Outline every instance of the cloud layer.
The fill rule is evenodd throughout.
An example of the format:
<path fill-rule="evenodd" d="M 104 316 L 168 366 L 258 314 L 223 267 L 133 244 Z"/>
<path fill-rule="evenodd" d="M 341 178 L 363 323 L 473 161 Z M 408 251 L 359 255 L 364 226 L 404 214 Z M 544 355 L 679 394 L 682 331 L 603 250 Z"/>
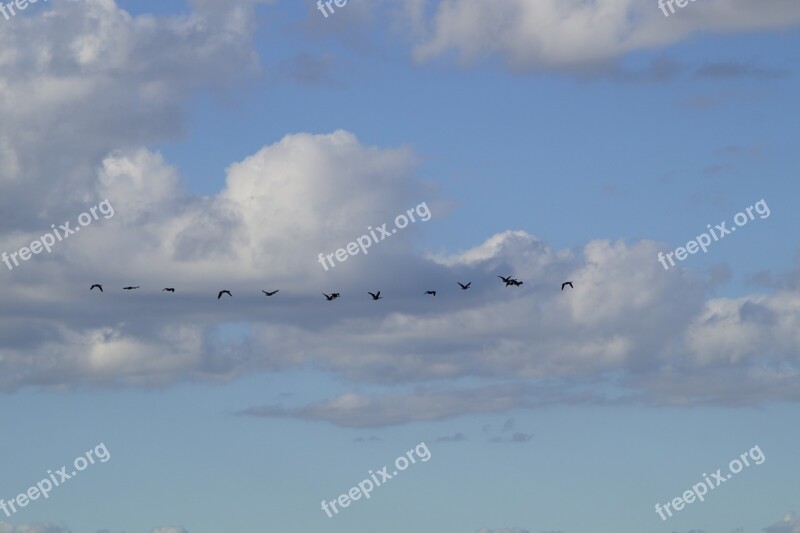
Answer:
<path fill-rule="evenodd" d="M 58 387 L 163 386 L 186 380 L 226 381 L 243 374 L 311 365 L 342 376 L 350 383 L 403 385 L 389 396 L 351 392 L 303 405 L 241 406 L 244 413 L 263 416 L 291 416 L 348 426 L 369 427 L 568 402 L 753 405 L 774 400 L 798 400 L 798 285 L 734 298 L 710 298 L 715 282 L 676 268 L 665 273 L 655 259 L 662 245 L 653 241 L 593 240 L 578 249 L 559 250 L 524 230 L 503 231 L 449 256 L 416 252 L 414 237 L 444 214 L 445 199 L 416 174 L 420 156 L 407 147 L 377 147 L 342 129 L 325 134 L 292 133 L 229 165 L 220 192 L 200 198 L 184 189 L 180 171 L 147 145 L 183 130 L 183 107 L 199 90 L 229 90 L 260 69 L 252 43 L 253 1 L 222 10 L 213 2 L 195 1 L 191 14 L 177 17 L 133 17 L 108 0 L 87 0 L 20 16 L 0 36 L 0 166 L 1 250 L 12 252 L 105 198 L 116 208 L 114 218 L 99 220 L 53 250 L 7 272 L 0 307 L 0 389 L 10 391 L 32 386 Z M 435 4 L 435 34 L 420 53 L 429 59 L 451 46 L 480 19 L 487 26 L 467 56 L 481 56 L 501 28 L 507 40 L 491 45 L 520 65 L 568 65 L 580 56 L 595 61 L 697 29 L 732 31 L 794 24 L 794 4 L 777 0 L 755 12 L 751 4 L 716 1 L 692 5 L 693 26 L 680 33 L 689 18 L 672 20 L 669 36 L 643 36 L 652 15 L 630 16 L 645 8 L 631 0 L 581 3 L 513 2 L 491 8 L 486 3 L 452 0 Z M 414 225 L 326 272 L 316 260 L 319 253 L 330 253 L 424 200 L 431 207 L 432 220 Z M 579 42 L 588 24 L 600 26 L 592 46 Z M 525 281 L 522 287 L 504 287 L 497 275 L 513 275 Z M 478 380 L 475 386 L 460 389 L 450 382 L 458 377 Z M 342 292 L 336 303 L 324 302 L 320 292 Z M 233 299 L 217 301 L 215 295 L 222 288 L 233 290 Z M 94 282 L 106 283 L 106 293 L 87 292 Z M 382 290 L 383 301 L 369 301 L 367 291 Z M 144 288 L 124 295 L 120 288 L 130 283 Z M 470 291 L 460 291 L 455 281 L 473 281 Z M 562 292 L 559 285 L 569 278 L 576 287 Z M 614 387 L 614 394 L 596 392 L 597 385 Z M 421 296 L 428 288 L 440 291 L 434 299 Z M 259 291 L 281 289 L 268 301 Z M 160 292 L 166 286 L 179 288 L 175 295 Z M 542 22 L 553 35 L 540 36 Z"/>

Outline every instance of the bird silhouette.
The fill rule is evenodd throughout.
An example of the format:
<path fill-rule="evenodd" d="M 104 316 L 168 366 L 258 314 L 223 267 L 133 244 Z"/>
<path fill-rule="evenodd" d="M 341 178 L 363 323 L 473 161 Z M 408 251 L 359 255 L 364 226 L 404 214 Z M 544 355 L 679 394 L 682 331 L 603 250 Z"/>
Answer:
<path fill-rule="evenodd" d="M 521 287 L 524 282 L 516 279 L 511 276 L 498 276 L 497 277 L 502 280 L 506 287 L 511 286 Z M 342 296 L 337 291 L 330 294 L 322 293 L 327 301 L 332 301 Z M 379 290 L 375 293 L 367 291 L 373 301 L 383 299 Z M 219 291 L 217 298 L 219 301 L 224 293 L 232 298 L 232 292 L 228 289 Z M 573 281 L 566 281 L 561 284 L 561 292 L 568 286 L 574 290 Z M 456 281 L 462 290 L 468 290 L 471 286 L 472 282 L 463 283 Z M 103 284 L 96 283 L 90 286 L 90 291 L 96 288 L 104 293 Z M 279 292 L 279 289 L 272 291 L 261 290 L 267 297 L 271 297 Z M 122 288 L 126 291 L 140 289 L 140 286 L 127 286 Z M 424 295 L 436 296 L 437 290 L 429 290 L 424 292 Z M 163 288 L 161 292 L 169 292 L 173 293 L 177 290 L 172 287 Z"/>
<path fill-rule="evenodd" d="M 568 281 L 561 284 L 561 290 L 563 291 L 565 287 L 565 286 L 569 285 L 570 287 L 574 289 L 573 283 L 570 281 Z"/>

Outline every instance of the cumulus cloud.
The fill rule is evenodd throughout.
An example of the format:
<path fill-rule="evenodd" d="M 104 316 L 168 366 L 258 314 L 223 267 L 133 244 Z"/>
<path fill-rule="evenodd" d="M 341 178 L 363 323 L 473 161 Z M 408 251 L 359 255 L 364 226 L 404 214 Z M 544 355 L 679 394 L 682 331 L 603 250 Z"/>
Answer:
<path fill-rule="evenodd" d="M 208 0 L 190 2 L 190 14 L 170 17 L 131 16 L 110 0 L 89 0 L 44 8 L 17 18 L 0 37 L 0 208 L 4 214 L 0 250 L 15 250 L 107 197 L 116 212 L 10 272 L 0 307 L 0 389 L 9 391 L 31 386 L 162 386 L 183 380 L 229 380 L 247 372 L 265 372 L 305 365 L 320 367 L 356 383 L 427 386 L 384 397 L 351 392 L 299 406 L 242 406 L 251 415 L 300 417 L 359 428 L 534 407 L 551 403 L 636 401 L 651 404 L 693 405 L 699 403 L 751 405 L 773 400 L 798 400 L 798 291 L 790 283 L 767 295 L 707 298 L 715 283 L 678 268 L 665 273 L 654 257 L 663 246 L 652 241 L 593 240 L 574 250 L 559 250 L 524 230 L 501 231 L 454 254 L 425 254 L 414 250 L 415 236 L 444 213 L 436 190 L 416 175 L 419 156 L 410 148 L 373 146 L 347 131 L 289 134 L 227 167 L 221 191 L 201 198 L 184 190 L 179 169 L 146 145 L 176 134 L 183 126 L 182 105 L 199 90 L 232 88 L 260 69 L 252 44 L 254 0 L 224 7 Z M 612 25 L 632 0 L 554 4 L 509 2 L 501 6 L 452 0 L 438 4 L 443 14 L 463 5 L 465 23 L 494 9 L 483 21 L 490 31 L 515 12 L 508 38 L 523 30 L 513 27 L 535 14 L 581 33 L 586 17 Z M 425 200 L 433 215 L 325 272 L 317 261 L 318 253 L 330 253 Z M 787 1 L 733 14 L 713 0 L 692 6 L 692 21 L 723 13 L 716 23 L 732 30 L 792 23 Z M 443 388 L 437 382 L 461 377 L 478 380 L 470 389 Z M 753 69 L 708 67 L 706 75 L 750 75 Z M 267 273 L 270 286 L 282 289 L 266 309 L 261 293 Z M 344 294 L 332 312 L 319 293 L 333 289 Z M 474 280 L 471 290 L 452 299 L 455 279 Z M 382 306 L 365 306 L 366 290 L 383 290 Z M 617 395 L 592 394 L 592 382 L 618 386 Z M 496 276 L 510 274 L 524 280 L 523 287 L 504 287 Z M 422 291 L 436 286 L 442 295 L 419 306 Z M 218 303 L 214 297 L 223 284 L 236 298 Z M 105 282 L 108 292 L 86 294 L 89 283 Z M 142 285 L 139 292 L 122 294 L 119 286 Z M 565 278 L 575 281 L 575 290 L 558 290 Z M 175 295 L 160 294 L 166 285 L 179 288 Z M 686 17 L 669 22 L 677 29 L 688 23 Z M 558 48 L 578 54 L 579 45 Z"/>
<path fill-rule="evenodd" d="M 212 2 L 190 2 L 196 8 L 188 15 L 168 17 L 132 16 L 117 6 L 115 0 L 86 0 L 43 5 L 16 18 L 0 32 L 0 143 L 0 210 L 18 229 L 47 228 L 51 222 L 80 212 L 90 200 L 96 182 L 95 165 L 112 150 L 130 150 L 180 134 L 186 125 L 182 106 L 196 92 L 232 88 L 260 72 L 260 66 L 252 45 L 252 10 L 257 1 L 239 2 L 220 11 Z"/>
<path fill-rule="evenodd" d="M 290 352 L 282 357 L 255 358 L 260 344 L 220 344 L 214 339 L 219 317 L 199 318 L 181 298 L 200 300 L 203 293 L 216 293 L 217 287 L 208 288 L 209 280 L 224 280 L 239 298 L 261 285 L 264 271 L 271 271 L 271 281 L 291 294 L 300 274 L 320 280 L 325 274 L 316 259 L 317 251 L 342 246 L 387 217 L 386 213 L 405 212 L 415 188 L 405 183 L 416 160 L 406 149 L 382 150 L 362 145 L 352 134 L 341 131 L 326 135 L 292 135 L 229 168 L 227 186 L 216 196 L 204 198 L 189 197 L 178 185 L 178 174 L 158 154 L 143 150 L 113 153 L 104 159 L 97 170 L 96 197 L 107 197 L 115 209 L 115 217 L 98 221 L 79 235 L 71 236 L 48 254 L 21 265 L 13 273 L 31 281 L 14 286 L 21 309 L 31 301 L 49 301 L 49 312 L 31 305 L 29 312 L 0 307 L 1 327 L 10 333 L 0 343 L 0 365 L 8 371 L 0 380 L 0 386 L 12 388 L 26 384 L 57 385 L 72 382 L 77 375 L 95 383 L 164 384 L 184 374 L 222 380 L 250 368 L 274 368 L 297 361 Z M 178 285 L 178 293 L 160 311 L 164 315 L 150 314 L 154 299 L 138 300 L 146 318 L 131 323 L 128 319 L 137 305 L 116 316 L 116 296 L 97 301 L 104 319 L 65 324 L 61 307 L 83 290 L 84 279 L 104 280 L 113 287 L 131 283 L 157 289 Z M 41 233 L 19 231 L 0 239 L 3 249 L 13 250 L 36 239 Z M 410 229 L 382 247 L 391 255 L 406 249 Z M 304 313 L 295 299 L 286 312 L 298 334 Z M 253 300 L 228 320 L 245 320 L 258 302 Z M 278 328 L 264 326 L 255 331 L 254 338 L 266 341 Z M 368 267 L 363 264 L 345 271 L 339 279 L 354 279 Z M 52 285 L 53 278 L 80 287 L 55 289 Z M 357 187 L 372 201 L 362 202 L 349 192 Z M 42 332 L 34 348 L 27 340 L 33 329 Z M 38 368 L 30 378 L 19 379 L 31 362 Z M 331 202 L 339 207 L 336 213 L 324 207 Z M 179 307 L 190 314 L 174 316 Z M 32 358 L 27 350 L 33 348 L 38 357 Z M 193 306 L 201 314 L 209 311 Z"/>
<path fill-rule="evenodd" d="M 779 0 L 766 3 L 747 0 L 711 0 L 701 3 L 694 3 L 666 19 L 654 1 L 646 0 L 544 0 L 540 1 L 516 0 L 494 3 L 477 0 L 406 0 L 406 11 L 413 22 L 416 41 L 414 56 L 418 61 L 428 61 L 454 52 L 461 63 L 472 63 L 496 56 L 516 70 L 554 69 L 561 70 L 591 69 L 599 64 L 612 62 L 631 52 L 664 47 L 681 41 L 697 33 L 728 33 L 792 27 L 800 22 L 800 9 L 794 0 Z"/>

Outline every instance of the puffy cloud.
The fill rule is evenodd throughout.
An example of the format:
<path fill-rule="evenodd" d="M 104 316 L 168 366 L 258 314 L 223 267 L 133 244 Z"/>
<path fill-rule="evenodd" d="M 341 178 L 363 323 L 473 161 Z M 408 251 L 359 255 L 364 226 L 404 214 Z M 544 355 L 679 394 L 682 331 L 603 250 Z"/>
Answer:
<path fill-rule="evenodd" d="M 252 11 L 255 1 L 239 2 L 222 10 L 212 8 L 212 2 L 192 2 L 197 8 L 188 15 L 170 17 L 132 16 L 118 7 L 113 0 L 88 0 L 41 5 L 4 23 L 0 38 L 0 161 L 0 211 L 20 228 L 33 229 L 74 214 L 90 201 L 96 180 L 93 170 L 97 162 L 114 150 L 136 150 L 142 145 L 171 137 L 184 129 L 183 105 L 197 91 L 233 87 L 260 71 L 258 59 L 252 47 Z"/>
<path fill-rule="evenodd" d="M 595 68 L 599 64 L 611 62 L 633 51 L 662 47 L 679 42 L 698 32 L 728 33 L 792 27 L 800 21 L 800 10 L 794 0 L 779 0 L 767 3 L 753 2 L 749 0 L 710 0 L 691 4 L 666 18 L 653 0 L 511 0 L 493 3 L 474 0 L 405 0 L 406 13 L 412 22 L 417 43 L 413 53 L 419 61 L 428 61 L 454 51 L 461 62 L 469 63 L 497 56 L 513 68 L 521 70 L 546 69 L 570 70 Z"/>
<path fill-rule="evenodd" d="M 337 249 L 388 218 L 386 213 L 404 212 L 422 188 L 408 181 L 416 160 L 407 149 L 383 150 L 362 145 L 352 134 L 340 130 L 329 135 L 292 135 L 229 168 L 227 186 L 216 196 L 196 199 L 180 189 L 177 173 L 160 155 L 142 149 L 108 155 L 98 167 L 94 198 L 108 198 L 115 216 L 100 218 L 82 232 L 56 244 L 51 254 L 37 256 L 15 268 L 14 296 L 0 307 L 0 329 L 8 332 L 0 343 L 0 364 L 5 370 L 0 387 L 13 388 L 27 384 L 63 385 L 78 379 L 97 384 L 125 383 L 132 385 L 162 384 L 192 376 L 225 379 L 247 369 L 275 367 L 296 362 L 292 356 L 264 357 L 260 344 L 226 344 L 218 338 L 219 315 L 196 320 L 197 306 L 186 306 L 187 296 L 192 301 L 217 291 L 223 283 L 239 298 L 259 290 L 265 270 L 283 290 L 277 300 L 289 293 L 288 316 L 296 332 L 305 314 L 291 298 L 311 292 L 298 277 L 321 280 L 327 276 L 353 281 L 367 268 L 367 264 L 338 266 L 338 272 L 325 273 L 317 261 L 317 253 Z M 95 317 L 75 315 L 65 324 L 63 307 L 88 288 L 83 286 L 87 279 L 104 281 L 108 289 Z M 366 262 L 377 256 L 402 254 L 404 262 L 414 261 L 407 253 L 409 229 L 392 238 L 392 244 L 376 244 Z M 43 231 L 17 231 L 0 238 L 0 248 L 13 251 L 39 237 Z M 115 290 L 131 283 L 144 289 L 124 296 L 148 295 L 122 310 Z M 227 319 L 233 322 L 252 320 L 252 309 L 263 303 L 254 299 Z M 267 339 L 278 329 L 264 325 L 255 328 L 254 339 Z M 172 297 L 154 311 L 154 294 Z M 178 285 L 176 295 L 159 294 L 162 287 Z"/>
<path fill-rule="evenodd" d="M 399 396 L 396 408 L 380 397 L 348 392 L 304 406 L 254 408 L 250 413 L 300 417 L 362 426 L 499 411 L 551 402 L 751 403 L 798 399 L 798 291 L 790 284 L 770 294 L 706 299 L 715 281 L 699 279 L 679 268 L 665 272 L 654 258 L 661 247 L 652 241 L 591 241 L 579 250 L 557 250 L 524 230 L 503 231 L 454 255 L 424 255 L 413 250 L 414 235 L 428 223 L 418 222 L 325 272 L 317 261 L 318 253 L 329 254 L 423 201 L 431 208 L 431 225 L 440 213 L 433 188 L 416 177 L 417 156 L 410 148 L 369 146 L 347 131 L 290 134 L 228 167 L 224 186 L 217 194 L 196 198 L 182 188 L 179 171 L 159 154 L 141 147 L 182 128 L 181 105 L 199 89 L 232 86 L 259 68 L 252 46 L 252 0 L 228 9 L 208 0 L 191 2 L 191 14 L 173 17 L 131 16 L 110 0 L 89 0 L 44 8 L 17 18 L 0 37 L 0 207 L 4 214 L 0 251 L 12 251 L 28 244 L 50 227 L 107 198 L 116 211 L 6 274 L 11 280 L 0 306 L 0 387 L 108 385 L 154 386 L 195 379 L 226 380 L 248 372 L 261 372 L 311 364 L 339 374 L 353 382 L 414 385 L 461 377 L 483 380 L 472 390 L 425 389 Z M 438 3 L 441 12 L 463 5 L 465 21 L 489 8 L 488 31 L 516 8 L 515 25 L 541 10 L 579 32 L 586 17 L 610 26 L 633 1 L 505 4 L 493 7 L 462 0 Z M 722 10 L 730 31 L 793 20 L 784 1 L 775 1 L 751 18 L 724 10 L 722 1 L 690 6 L 696 21 Z M 497 383 L 518 379 L 560 382 L 569 393 L 506 387 Z M 619 398 L 592 395 L 585 384 L 598 381 L 620 387 Z M 525 281 L 523 287 L 504 287 L 496 276 L 512 274 Z M 335 290 L 345 295 L 333 304 L 323 302 L 320 292 Z M 381 290 L 384 298 L 377 306 L 367 300 L 366 290 Z M 220 288 L 232 289 L 235 299 L 219 302 L 214 298 Z M 420 307 L 421 292 L 432 287 L 441 293 Z M 260 288 L 280 289 L 267 308 Z M 455 279 L 474 281 L 469 292 L 457 290 Z M 93 282 L 106 283 L 107 293 L 87 292 Z M 140 291 L 121 293 L 119 286 L 142 285 Z M 569 278 L 576 288 L 560 291 L 560 284 Z M 176 295 L 160 293 L 165 286 L 177 286 Z M 419 409 L 429 399 L 437 402 L 432 409 Z"/>

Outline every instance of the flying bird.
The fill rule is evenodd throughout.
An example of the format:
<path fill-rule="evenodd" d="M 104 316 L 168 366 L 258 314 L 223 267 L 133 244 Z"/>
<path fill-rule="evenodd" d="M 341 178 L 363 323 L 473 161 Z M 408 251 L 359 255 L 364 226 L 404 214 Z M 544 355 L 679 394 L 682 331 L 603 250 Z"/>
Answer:
<path fill-rule="evenodd" d="M 95 288 L 99 288 L 102 293 L 103 291 L 103 289 L 101 284 L 94 284 L 90 287 L 90 291 L 94 289 Z"/>
<path fill-rule="evenodd" d="M 164 292 L 165 291 L 174 293 L 175 291 L 175 289 L 173 288 L 165 288 L 161 291 Z"/>
<path fill-rule="evenodd" d="M 437 291 L 435 291 L 429 290 L 424 293 L 425 295 L 429 295 L 436 296 Z"/>
<path fill-rule="evenodd" d="M 470 288 L 471 284 L 471 282 L 469 282 L 465 285 L 459 282 L 457 282 L 461 288 L 462 290 L 466 290 Z"/>
<path fill-rule="evenodd" d="M 333 293 L 330 295 L 323 293 L 327 301 L 332 301 L 336 299 L 337 297 L 337 293 Z"/>
<path fill-rule="evenodd" d="M 563 291 L 565 287 L 565 286 L 569 285 L 570 287 L 574 289 L 573 283 L 570 281 L 568 281 L 561 284 L 561 290 Z"/>
<path fill-rule="evenodd" d="M 274 290 L 276 291 L 269 292 L 262 290 L 263 293 L 267 296 L 272 296 L 277 293 L 280 291 L 278 290 Z"/>
<path fill-rule="evenodd" d="M 378 300 L 383 298 L 380 295 L 380 291 L 377 292 L 377 294 L 375 294 L 371 292 L 368 291 L 368 293 L 372 298 L 374 300 Z"/>
<path fill-rule="evenodd" d="M 127 286 L 129 287 L 124 287 L 123 290 L 133 290 L 141 288 L 138 286 Z"/>
<path fill-rule="evenodd" d="M 223 294 L 227 294 L 231 297 L 233 296 L 229 290 L 220 290 L 218 294 L 218 299 L 220 299 Z"/>

